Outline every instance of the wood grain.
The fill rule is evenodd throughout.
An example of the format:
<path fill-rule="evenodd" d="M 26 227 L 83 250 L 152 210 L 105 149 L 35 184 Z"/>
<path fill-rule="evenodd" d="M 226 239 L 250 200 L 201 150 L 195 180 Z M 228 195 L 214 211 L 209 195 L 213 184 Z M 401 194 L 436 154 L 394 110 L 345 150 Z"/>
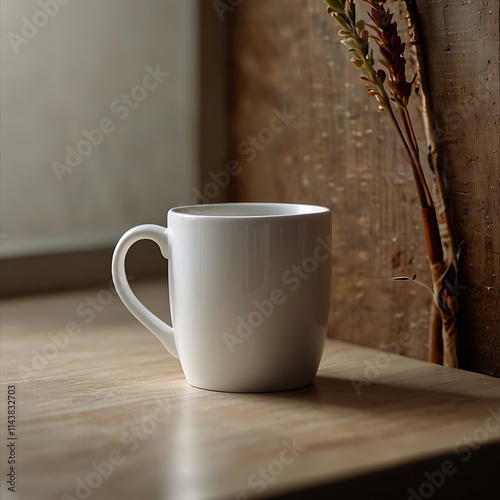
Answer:
<path fill-rule="evenodd" d="M 494 468 L 500 447 L 500 381 L 486 376 L 443 367 L 330 339 L 316 381 L 312 386 L 296 391 L 266 394 L 228 394 L 197 390 L 186 383 L 179 362 L 168 355 L 159 342 L 131 317 L 117 298 L 104 288 L 1 301 L 2 353 L 2 447 L 7 441 L 5 420 L 8 385 L 16 386 L 17 484 L 16 498 L 24 500 L 52 500 L 85 497 L 77 485 L 90 484 L 90 499 L 153 500 L 273 498 L 408 498 L 410 487 L 417 491 L 427 480 L 425 474 L 439 470 L 447 459 L 457 468 L 433 498 L 494 498 L 500 487 Z M 134 285 L 138 295 L 154 312 L 166 318 L 166 285 L 157 282 Z M 82 331 L 64 344 L 63 330 L 73 321 Z M 1 453 L 2 498 L 11 498 L 6 489 L 6 456 Z M 48 349 L 58 337 L 61 347 Z M 296 455 L 283 451 L 292 445 Z M 475 448 L 467 457 L 466 444 Z"/>
<path fill-rule="evenodd" d="M 396 341 L 402 353 L 417 358 L 426 359 L 431 295 L 421 286 L 389 280 L 395 276 L 410 275 L 429 285 L 430 279 L 414 185 L 408 166 L 388 120 L 376 110 L 339 40 L 336 27 L 320 0 L 276 0 L 272 2 L 257 0 L 242 3 L 232 14 L 233 120 L 234 157 L 244 166 L 242 174 L 235 178 L 232 190 L 234 199 L 319 203 L 333 208 L 334 272 L 330 333 L 333 337 L 375 347 Z M 490 1 L 464 6 L 443 1 L 419 2 L 437 117 L 443 122 L 451 203 L 458 223 L 458 238 L 463 242 L 461 286 L 464 302 L 464 329 L 459 347 L 464 368 L 500 376 L 499 288 L 500 229 L 498 225 L 500 180 L 498 164 L 498 2 Z M 275 109 L 295 115 L 288 125 L 265 144 L 257 143 L 254 159 L 248 152 L 249 139 L 269 127 Z M 424 140 L 417 114 L 417 135 Z"/>

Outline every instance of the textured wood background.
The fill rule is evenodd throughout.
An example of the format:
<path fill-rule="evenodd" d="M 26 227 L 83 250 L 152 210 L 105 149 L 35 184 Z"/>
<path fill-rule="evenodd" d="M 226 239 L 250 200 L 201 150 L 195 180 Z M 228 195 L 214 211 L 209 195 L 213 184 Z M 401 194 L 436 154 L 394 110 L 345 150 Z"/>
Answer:
<path fill-rule="evenodd" d="M 410 171 L 387 117 L 376 110 L 376 103 L 367 93 L 338 38 L 336 25 L 326 13 L 322 0 L 254 0 L 241 2 L 231 14 L 232 113 L 233 157 L 244 167 L 231 186 L 233 200 L 307 202 L 328 205 L 333 210 L 334 272 L 330 333 L 334 337 L 374 347 L 390 348 L 416 358 L 426 358 L 431 297 L 428 291 L 414 283 L 392 282 L 390 277 L 416 274 L 418 279 L 430 285 L 417 200 Z M 500 377 L 500 277 L 499 66 L 499 8 L 497 0 L 463 3 L 436 0 L 418 3 L 436 117 L 441 125 L 450 197 L 463 250 L 461 260 L 465 326 L 460 343 L 461 367 Z M 282 131 L 273 117 L 279 113 L 286 114 Z"/>

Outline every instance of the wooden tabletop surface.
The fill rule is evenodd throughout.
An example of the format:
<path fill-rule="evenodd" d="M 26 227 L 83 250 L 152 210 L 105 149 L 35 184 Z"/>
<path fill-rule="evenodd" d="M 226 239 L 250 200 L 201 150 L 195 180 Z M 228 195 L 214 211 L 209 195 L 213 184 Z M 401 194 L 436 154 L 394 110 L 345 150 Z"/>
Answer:
<path fill-rule="evenodd" d="M 129 315 L 115 295 L 105 287 L 1 301 L 2 390 L 1 467 L 1 499 L 29 500 L 80 499 L 160 500 L 277 498 L 479 498 L 497 491 L 500 435 L 500 379 L 443 367 L 329 339 L 316 381 L 311 387 L 288 392 L 259 394 L 228 394 L 195 389 L 186 383 L 178 361 L 169 356 L 157 340 Z M 158 314 L 166 317 L 166 288 L 161 282 L 136 283 L 137 295 Z M 452 487 L 454 496 L 441 496 Z"/>

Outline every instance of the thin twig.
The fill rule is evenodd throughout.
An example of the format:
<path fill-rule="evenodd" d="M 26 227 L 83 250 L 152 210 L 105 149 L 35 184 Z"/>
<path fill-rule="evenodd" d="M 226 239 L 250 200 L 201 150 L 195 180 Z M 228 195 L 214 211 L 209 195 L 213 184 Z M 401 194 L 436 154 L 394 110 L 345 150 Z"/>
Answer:
<path fill-rule="evenodd" d="M 410 46 L 410 53 L 414 64 L 416 86 L 419 88 L 420 108 L 425 136 L 428 147 L 428 161 L 430 169 L 433 175 L 437 193 L 435 204 L 440 222 L 440 230 L 446 257 L 457 268 L 458 247 L 453 229 L 452 220 L 449 204 L 447 199 L 442 167 L 442 148 L 436 137 L 436 133 L 439 129 L 436 123 L 432 109 L 431 94 L 426 73 L 426 67 L 421 38 L 418 25 L 418 12 L 415 0 L 404 0 L 402 4 L 407 23 Z"/>
<path fill-rule="evenodd" d="M 417 6 L 415 0 L 404 0 L 402 4 L 404 13 L 406 19 L 416 83 L 419 88 L 420 108 L 425 136 L 428 148 L 428 163 L 433 176 L 435 191 L 435 204 L 438 214 L 439 228 L 444 256 L 448 264 L 445 271 L 441 268 L 432 271 L 442 276 L 433 281 L 436 296 L 441 304 L 441 318 L 440 322 L 441 338 L 439 342 L 436 338 L 437 334 L 434 329 L 438 327 L 438 322 L 431 322 L 431 327 L 429 340 L 430 346 L 429 352 L 444 350 L 443 361 L 444 365 L 458 367 L 458 362 L 456 346 L 458 331 L 458 297 L 454 289 L 450 290 L 443 286 L 444 275 L 449 275 L 447 279 L 457 285 L 459 249 L 456 241 L 449 204 L 447 199 L 442 164 L 443 155 L 441 146 L 436 137 L 437 125 L 432 108 L 431 93 L 429 88 L 421 37 L 419 31 Z"/>

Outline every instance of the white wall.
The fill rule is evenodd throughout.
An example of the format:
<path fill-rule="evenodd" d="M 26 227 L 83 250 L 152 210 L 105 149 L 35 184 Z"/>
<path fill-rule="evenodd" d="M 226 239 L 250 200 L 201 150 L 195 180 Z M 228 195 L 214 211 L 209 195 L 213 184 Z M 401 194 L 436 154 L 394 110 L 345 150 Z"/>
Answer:
<path fill-rule="evenodd" d="M 111 246 L 127 228 L 143 222 L 164 224 L 168 207 L 191 202 L 193 189 L 198 181 L 197 146 L 197 38 L 196 0 L 1 0 L 0 151 L 0 230 L 2 234 L 0 245 L 2 257 Z M 64 165 L 68 146 L 85 154 L 89 152 L 82 130 L 96 129 L 100 123 L 110 130 L 82 161 L 69 172 L 59 165 L 59 177 L 54 170 L 54 161 Z M 144 82 L 150 90 L 135 89 L 135 95 L 141 102 L 131 101 L 133 109 L 120 99 L 143 82 L 149 68 L 154 69 L 159 66 L 160 71 L 170 73 L 152 90 L 155 80 L 149 76 Z M 33 29 L 24 18 L 40 26 Z M 49 13 L 44 15 L 43 4 Z"/>

